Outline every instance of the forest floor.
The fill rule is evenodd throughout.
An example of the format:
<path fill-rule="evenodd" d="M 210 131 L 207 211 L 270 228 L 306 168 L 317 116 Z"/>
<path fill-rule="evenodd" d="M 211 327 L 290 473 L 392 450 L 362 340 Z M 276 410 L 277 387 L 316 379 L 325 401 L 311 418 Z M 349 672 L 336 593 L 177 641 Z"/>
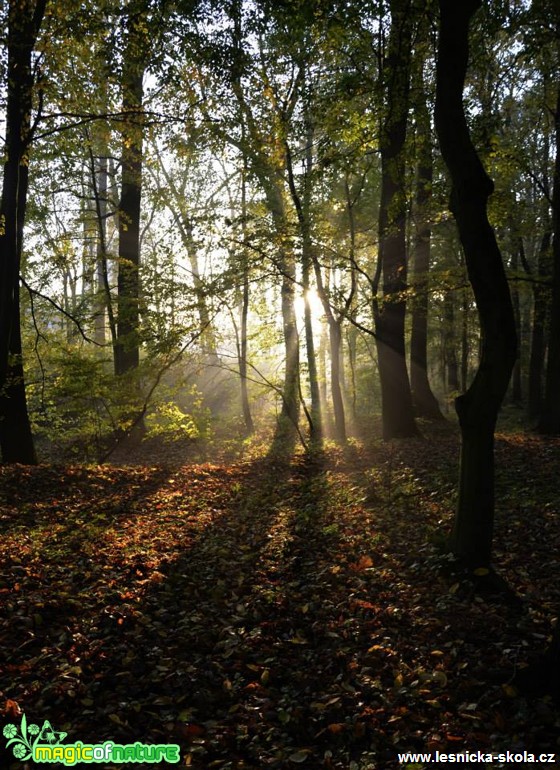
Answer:
<path fill-rule="evenodd" d="M 450 524 L 455 499 L 458 435 L 451 427 L 422 439 L 334 448 L 312 457 L 300 452 L 288 463 L 261 454 L 198 464 L 0 467 L 0 711 L 3 725 L 49 721 L 52 728 L 69 734 L 65 741 L 180 744 L 182 765 L 193 768 L 277 768 L 396 769 L 398 751 L 559 752 L 560 711 L 549 697 L 519 690 L 516 678 L 545 647 L 560 606 L 560 441 L 521 433 L 500 433 L 497 443 L 498 484 L 495 567 L 520 599 L 475 590 L 476 576 L 458 572 L 438 548 Z M 1 739 L 0 767 L 22 768 Z M 525 767 L 498 761 L 478 767 Z"/>

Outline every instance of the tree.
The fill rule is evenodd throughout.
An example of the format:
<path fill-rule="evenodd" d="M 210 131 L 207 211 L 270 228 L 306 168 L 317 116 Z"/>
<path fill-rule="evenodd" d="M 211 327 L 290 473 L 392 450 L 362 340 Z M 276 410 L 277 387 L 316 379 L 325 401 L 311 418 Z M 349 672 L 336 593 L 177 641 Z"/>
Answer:
<path fill-rule="evenodd" d="M 310 300 L 310 291 L 311 265 L 316 262 L 311 230 L 311 202 L 313 162 L 313 127 L 309 113 L 309 106 L 304 104 L 305 143 L 303 183 L 303 190 L 300 196 L 296 186 L 292 155 L 288 141 L 286 141 L 286 166 L 289 188 L 296 211 L 300 233 L 301 247 L 302 285 L 304 296 L 304 322 L 311 406 L 309 417 L 311 440 L 319 444 L 322 437 L 322 422 L 320 394 Z M 301 62 L 302 79 L 305 84 L 305 62 Z"/>
<path fill-rule="evenodd" d="M 417 159 L 414 220 L 415 230 L 413 257 L 414 272 L 413 283 L 415 294 L 412 309 L 411 340 L 410 345 L 410 381 L 414 407 L 416 416 L 437 420 L 443 419 L 439 404 L 432 391 L 428 377 L 427 361 L 429 288 L 430 249 L 431 245 L 430 204 L 432 196 L 433 168 L 432 155 L 432 137 L 423 70 L 425 58 L 423 40 L 419 39 L 416 47 L 414 112 L 415 116 L 415 139 Z M 421 25 L 424 29 L 426 21 L 422 20 Z"/>
<path fill-rule="evenodd" d="M 262 32 L 263 18 L 254 18 L 258 32 L 260 64 L 251 72 L 247 53 L 243 48 L 243 29 L 239 6 L 236 2 L 232 10 L 233 15 L 232 46 L 234 56 L 231 74 L 231 87 L 239 112 L 239 124 L 243 126 L 243 138 L 228 134 L 229 141 L 240 149 L 247 161 L 248 169 L 261 186 L 274 229 L 275 251 L 274 262 L 280 276 L 281 310 L 285 357 L 284 380 L 281 392 L 282 402 L 273 444 L 272 451 L 284 453 L 290 449 L 298 428 L 300 405 L 300 363 L 299 340 L 295 308 L 296 286 L 296 262 L 291 235 L 290 220 L 286 192 L 286 149 L 283 134 L 292 117 L 299 95 L 301 69 L 297 68 L 297 75 L 292 71 L 292 82 L 286 86 L 273 81 L 272 72 L 267 68 L 273 63 L 267 59 L 272 51 L 266 50 Z M 262 90 L 261 102 L 269 123 L 263 125 L 256 115 L 248 90 L 251 84 L 251 74 L 257 88 Z"/>
<path fill-rule="evenodd" d="M 456 220 L 479 316 L 482 337 L 480 362 L 474 379 L 466 393 L 458 397 L 455 402 L 461 430 L 461 451 L 458 505 L 451 537 L 451 549 L 468 566 L 484 566 L 490 563 L 492 544 L 494 512 L 494 432 L 497 415 L 507 388 L 515 360 L 517 344 L 513 308 L 499 248 L 487 215 L 487 203 L 494 185 L 486 173 L 471 139 L 462 101 L 469 51 L 469 21 L 481 4 L 481 0 L 467 0 L 459 5 L 452 0 L 440 0 L 440 27 L 436 76 L 435 123 L 442 155 L 450 173 L 452 185 L 450 207 Z"/>
<path fill-rule="evenodd" d="M 34 128 L 31 123 L 35 79 L 33 63 L 33 53 L 46 8 L 46 0 L 10 0 L 8 8 L 8 55 L 5 160 L 0 211 L 0 444 L 4 462 L 35 463 L 36 458 L 27 409 L 22 356 L 20 316 L 19 285 L 24 226 L 28 194 L 29 158 Z"/>
<path fill-rule="evenodd" d="M 554 112 L 554 129 L 556 149 L 554 172 L 552 200 L 552 228 L 553 232 L 552 247 L 552 256 L 553 268 L 548 355 L 543 403 L 539 424 L 540 433 L 560 434 L 560 85 L 557 91 L 557 97 Z"/>
<path fill-rule="evenodd" d="M 417 435 L 410 386 L 405 357 L 405 327 L 407 275 L 406 238 L 405 148 L 410 86 L 410 57 L 412 34 L 412 16 L 407 0 L 390 0 L 391 21 L 387 59 L 383 66 L 382 77 L 386 91 L 386 105 L 380 133 L 380 148 L 382 175 L 379 217 L 379 257 L 383 278 L 383 296 L 382 305 L 374 296 L 374 312 L 382 401 L 383 437 L 387 439 Z"/>
<path fill-rule="evenodd" d="M 125 25 L 125 36 L 122 67 L 122 113 L 121 194 L 119 206 L 119 247 L 117 337 L 115 349 L 115 373 L 121 375 L 139 366 L 139 313 L 140 291 L 139 275 L 140 255 L 140 225 L 142 180 L 143 110 L 143 80 L 147 60 L 149 32 L 145 4 L 141 3 L 130 2 L 126 8 Z"/>

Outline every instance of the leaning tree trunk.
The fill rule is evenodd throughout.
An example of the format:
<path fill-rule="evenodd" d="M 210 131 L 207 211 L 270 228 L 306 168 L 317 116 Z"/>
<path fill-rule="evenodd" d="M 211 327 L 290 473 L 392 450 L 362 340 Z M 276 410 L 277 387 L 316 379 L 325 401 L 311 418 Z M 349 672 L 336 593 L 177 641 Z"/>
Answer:
<path fill-rule="evenodd" d="M 391 26 L 388 49 L 383 76 L 386 87 L 386 113 L 381 130 L 380 144 L 381 166 L 381 198 L 379 214 L 379 255 L 383 276 L 383 300 L 382 305 L 374 298 L 374 313 L 382 404 L 383 438 L 388 439 L 418 435 L 414 417 L 411 392 L 405 357 L 405 329 L 407 273 L 405 221 L 406 217 L 405 147 L 409 97 L 409 75 L 411 40 L 410 4 L 402 0 L 391 0 Z"/>
<path fill-rule="evenodd" d="M 6 125 L 5 161 L 0 209 L 0 219 L 3 225 L 0 229 L 0 445 L 4 462 L 36 463 L 36 459 L 27 408 L 22 358 L 19 295 L 19 276 L 22 252 L 22 242 L 27 200 L 29 172 L 28 167 L 32 134 L 31 121 L 34 78 L 32 63 L 33 51 L 45 11 L 46 0 L 25 0 L 18 2 L 11 0 L 9 5 Z"/>
<path fill-rule="evenodd" d="M 494 513 L 494 433 L 497 416 L 507 388 L 515 360 L 517 344 L 513 308 L 501 256 L 494 233 L 487 219 L 487 201 L 493 190 L 493 183 L 487 175 L 472 143 L 463 108 L 462 95 L 468 60 L 468 35 L 470 18 L 480 6 L 482 0 L 439 0 L 441 18 L 437 65 L 435 120 L 441 150 L 452 179 L 451 208 L 456 219 L 479 315 L 482 339 L 480 364 L 470 388 L 456 400 L 462 439 L 458 506 L 451 538 L 451 549 L 466 564 L 472 566 L 488 565 L 491 557 Z"/>

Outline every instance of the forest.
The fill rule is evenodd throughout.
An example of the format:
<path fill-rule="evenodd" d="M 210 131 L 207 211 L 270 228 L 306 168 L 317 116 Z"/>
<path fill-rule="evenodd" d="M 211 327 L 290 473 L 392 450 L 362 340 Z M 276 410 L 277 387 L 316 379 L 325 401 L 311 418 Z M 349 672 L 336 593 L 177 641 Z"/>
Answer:
<path fill-rule="evenodd" d="M 0 132 L 3 149 L 0 227 L 0 765 L 7 770 L 28 770 L 49 761 L 59 766 L 118 768 L 131 762 L 148 767 L 392 770 L 465 763 L 488 768 L 557 766 L 560 759 L 560 484 L 560 5 L 554 0 L 3 0 L 0 4 Z"/>

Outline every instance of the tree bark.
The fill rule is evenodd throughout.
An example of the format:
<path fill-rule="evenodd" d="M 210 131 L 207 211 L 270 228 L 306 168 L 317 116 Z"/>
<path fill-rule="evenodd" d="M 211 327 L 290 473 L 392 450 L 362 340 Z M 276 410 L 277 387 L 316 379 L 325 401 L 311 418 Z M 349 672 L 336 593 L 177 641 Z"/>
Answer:
<path fill-rule="evenodd" d="M 19 284 L 24 222 L 27 202 L 29 171 L 29 155 L 32 139 L 31 117 L 32 113 L 34 78 L 32 64 L 32 55 L 46 7 L 46 0 L 24 0 L 20 2 L 10 0 L 8 15 L 8 52 L 5 160 L 0 211 L 0 343 L 0 445 L 4 462 L 36 463 L 36 458 L 27 408 L 23 368 L 20 317 Z"/>
<path fill-rule="evenodd" d="M 511 400 L 514 405 L 520 406 L 523 401 L 523 396 L 520 349 L 518 350 L 512 376 L 511 385 Z M 518 281 L 512 283 L 511 293 L 517 338 L 520 339 L 521 333 L 521 305 Z M 519 268 L 519 253 L 514 245 L 511 267 L 515 275 Z"/>
<path fill-rule="evenodd" d="M 143 141 L 143 80 L 146 54 L 144 37 L 145 33 L 140 23 L 146 14 L 136 11 L 131 5 L 127 22 L 127 39 L 124 55 L 122 80 L 124 121 L 122 131 L 121 172 L 121 195 L 119 207 L 118 294 L 117 340 L 115 350 L 115 374 L 121 375 L 138 367 L 140 354 L 139 325 L 140 284 L 139 279 L 140 253 L 140 230 Z"/>
<path fill-rule="evenodd" d="M 415 201 L 415 222 L 416 226 L 413 257 L 414 272 L 413 277 L 415 295 L 412 307 L 411 348 L 411 389 L 415 415 L 433 420 L 444 420 L 439 404 L 431 388 L 428 376 L 427 347 L 428 333 L 429 280 L 431 241 L 431 230 L 429 218 L 429 207 L 432 195 L 433 171 L 430 122 L 422 73 L 423 61 L 418 61 L 417 94 L 415 102 L 417 158 L 417 171 Z"/>
<path fill-rule="evenodd" d="M 244 127 L 244 141 L 241 148 L 252 170 L 262 187 L 276 234 L 275 263 L 281 278 L 281 309 L 285 354 L 284 382 L 281 393 L 282 403 L 271 448 L 271 454 L 290 454 L 299 431 L 300 393 L 300 369 L 299 340 L 295 307 L 296 264 L 290 237 L 284 197 L 285 171 L 285 146 L 280 136 L 273 136 L 265 143 L 261 129 L 257 124 L 243 90 L 239 74 L 234 66 L 232 74 L 232 88 L 241 112 L 241 120 Z M 239 61 L 242 57 L 242 29 L 239 3 L 232 5 L 233 33 L 233 45 Z M 267 154 L 265 148 L 273 145 L 271 154 Z"/>
<path fill-rule="evenodd" d="M 444 319 L 444 348 L 445 370 L 445 382 L 448 394 L 458 394 L 461 389 L 461 385 L 459 381 L 459 367 L 457 357 L 457 339 L 455 317 L 455 298 L 452 291 L 447 291 L 444 298 L 444 304 L 443 311 Z"/>
<path fill-rule="evenodd" d="M 494 513 L 494 432 L 497 415 L 507 389 L 516 355 L 517 342 L 512 304 L 501 256 L 494 233 L 487 219 L 487 201 L 493 190 L 493 184 L 485 171 L 472 143 L 464 112 L 462 99 L 469 52 L 468 40 L 470 18 L 481 5 L 481 0 L 465 0 L 459 4 L 452 0 L 439 0 L 440 14 L 440 32 L 438 49 L 435 118 L 440 147 L 452 181 L 451 208 L 456 220 L 480 319 L 482 339 L 481 360 L 474 379 L 467 392 L 455 400 L 462 440 L 458 504 L 450 544 L 453 552 L 468 566 L 486 566 L 491 559 Z"/>
<path fill-rule="evenodd" d="M 304 117 L 306 124 L 306 137 L 305 166 L 303 184 L 303 192 L 300 196 L 296 187 L 291 154 L 288 143 L 286 141 L 286 164 L 289 188 L 297 215 L 301 239 L 302 280 L 304 297 L 304 324 L 311 403 L 310 416 L 310 438 L 316 445 L 320 445 L 322 438 L 322 415 L 317 362 L 309 292 L 312 266 L 314 259 L 311 232 L 311 177 L 313 169 L 313 129 L 307 113 L 307 104 L 304 108 Z"/>
<path fill-rule="evenodd" d="M 560 86 L 558 87 L 554 119 L 555 129 L 556 154 L 554 172 L 552 203 L 552 227 L 553 231 L 552 250 L 553 273 L 552 278 L 552 293 L 549 332 L 548 354 L 543 402 L 538 428 L 541 433 L 560 435 Z"/>
<path fill-rule="evenodd" d="M 532 287 L 533 301 L 533 319 L 531 333 L 531 342 L 528 381 L 527 409 L 529 417 L 535 419 L 539 417 L 541 412 L 543 392 L 543 373 L 545 369 L 546 337 L 547 322 L 550 302 L 550 288 L 545 282 L 550 280 L 551 270 L 551 254 L 552 230 L 547 228 L 542 236 L 537 259 L 537 275 Z"/>
<path fill-rule="evenodd" d="M 239 369 L 240 373 L 240 392 L 242 409 L 247 435 L 253 434 L 255 429 L 249 401 L 247 372 L 248 368 L 248 324 L 249 302 L 249 262 L 245 247 L 248 238 L 247 227 L 247 186 L 248 164 L 246 155 L 244 152 L 241 185 L 241 214 L 243 247 L 242 260 L 242 283 L 240 319 Z M 244 124 L 241 129 L 244 131 Z"/>
<path fill-rule="evenodd" d="M 383 438 L 387 439 L 415 436 L 418 432 L 415 424 L 411 392 L 405 357 L 405 327 L 407 275 L 406 243 L 405 148 L 409 95 L 409 75 L 411 40 L 411 25 L 409 4 L 403 0 L 391 0 L 391 26 L 388 47 L 388 54 L 383 73 L 386 91 L 386 114 L 381 128 L 380 147 L 382 174 L 379 220 L 379 254 L 383 275 L 383 301 L 381 306 L 374 297 L 374 312 L 382 403 Z"/>

